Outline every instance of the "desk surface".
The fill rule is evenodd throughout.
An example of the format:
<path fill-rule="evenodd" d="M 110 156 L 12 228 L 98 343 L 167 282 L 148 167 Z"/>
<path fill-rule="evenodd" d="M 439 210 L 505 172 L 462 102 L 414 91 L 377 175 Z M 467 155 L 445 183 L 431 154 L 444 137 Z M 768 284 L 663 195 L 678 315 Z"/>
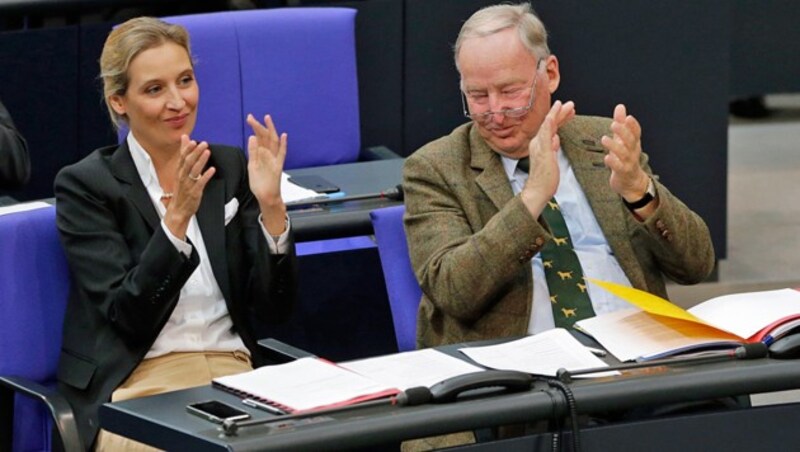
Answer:
<path fill-rule="evenodd" d="M 291 208 L 289 212 L 296 240 L 301 241 L 319 240 L 372 234 L 373 230 L 369 214 L 370 210 L 401 204 L 403 202 L 377 198 L 368 200 L 350 201 L 312 206 L 300 209 Z M 389 159 L 291 170 L 286 171 L 290 176 L 309 175 L 321 176 L 339 187 L 348 196 L 375 194 L 394 187 L 402 182 L 402 169 L 405 159 Z"/>
<path fill-rule="evenodd" d="M 289 208 L 288 214 L 291 218 L 296 241 L 312 241 L 372 234 L 373 230 L 369 212 L 374 209 L 402 204 L 402 202 L 376 197 L 375 198 L 306 206 L 302 208 Z M 348 196 L 376 194 L 394 187 L 402 183 L 402 170 L 405 159 L 398 158 L 289 170 L 285 172 L 291 176 L 308 175 L 318 175 L 338 186 Z M 18 203 L 13 198 L 0 197 L 0 206 Z M 55 204 L 54 197 L 42 201 Z"/>
<path fill-rule="evenodd" d="M 365 408 L 304 420 L 242 428 L 236 436 L 226 437 L 216 426 L 185 412 L 186 404 L 207 399 L 217 399 L 240 405 L 239 398 L 208 386 L 104 405 L 100 412 L 101 426 L 106 429 L 166 449 L 182 448 L 196 450 L 307 450 L 364 447 L 407 439 L 496 425 L 504 425 L 550 418 L 555 413 L 563 417 L 565 409 L 560 393 L 538 383 L 532 390 L 522 393 L 475 397 L 448 404 L 407 407 L 386 406 Z M 655 404 L 668 403 L 788 389 L 800 386 L 800 361 L 761 360 L 731 361 L 688 366 L 657 367 L 626 372 L 622 376 L 577 381 L 571 384 L 580 413 L 587 413 Z M 265 419 L 272 415 L 249 409 L 254 419 Z"/>

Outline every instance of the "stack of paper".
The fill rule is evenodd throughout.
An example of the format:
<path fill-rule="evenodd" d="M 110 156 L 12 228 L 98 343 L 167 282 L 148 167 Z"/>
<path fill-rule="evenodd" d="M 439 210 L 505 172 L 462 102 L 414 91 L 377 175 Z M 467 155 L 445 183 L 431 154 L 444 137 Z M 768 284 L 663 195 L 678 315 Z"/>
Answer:
<path fill-rule="evenodd" d="M 347 405 L 395 395 L 412 387 L 430 387 L 442 381 L 462 375 L 486 371 L 483 368 L 433 349 L 425 349 L 348 362 L 339 365 L 317 358 L 304 358 L 285 364 L 266 366 L 244 373 L 212 379 L 215 387 L 266 403 L 291 413 L 309 411 Z M 533 374 L 554 376 L 559 368 L 574 370 L 607 366 L 562 328 L 537 335 L 493 346 L 464 348 L 459 350 L 481 365 L 495 369 L 516 370 Z M 591 376 L 603 376 L 609 372 Z"/>
<path fill-rule="evenodd" d="M 768 344 L 781 334 L 785 334 L 793 328 L 800 325 L 800 291 L 787 289 L 727 295 L 710 299 L 691 308 L 687 311 L 659 297 L 643 291 L 607 282 L 589 279 L 594 283 L 610 291 L 638 308 L 601 315 L 577 322 L 576 326 L 592 336 L 621 361 L 652 359 L 704 348 L 735 347 L 744 343 L 761 341 Z"/>
<path fill-rule="evenodd" d="M 272 405 L 290 413 L 341 406 L 389 396 L 399 393 L 399 389 L 378 382 L 324 360 L 309 357 L 299 359 L 285 364 L 265 366 L 247 372 L 213 379 L 212 384 L 216 387 Z"/>

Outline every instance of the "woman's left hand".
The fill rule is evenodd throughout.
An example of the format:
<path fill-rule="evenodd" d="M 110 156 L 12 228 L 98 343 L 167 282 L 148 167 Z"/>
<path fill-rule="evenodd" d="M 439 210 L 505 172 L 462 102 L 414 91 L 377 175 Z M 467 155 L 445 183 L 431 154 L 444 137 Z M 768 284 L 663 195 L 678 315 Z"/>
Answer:
<path fill-rule="evenodd" d="M 287 150 L 287 142 L 288 138 L 286 133 L 279 135 L 269 114 L 264 116 L 264 124 L 259 123 L 250 113 L 247 118 L 247 123 L 252 127 L 254 134 L 248 138 L 248 151 L 249 155 L 248 170 L 250 188 L 257 200 L 261 209 L 264 224 L 270 234 L 278 235 L 284 231 L 285 223 L 286 208 L 281 197 L 280 185 L 282 172 Z"/>

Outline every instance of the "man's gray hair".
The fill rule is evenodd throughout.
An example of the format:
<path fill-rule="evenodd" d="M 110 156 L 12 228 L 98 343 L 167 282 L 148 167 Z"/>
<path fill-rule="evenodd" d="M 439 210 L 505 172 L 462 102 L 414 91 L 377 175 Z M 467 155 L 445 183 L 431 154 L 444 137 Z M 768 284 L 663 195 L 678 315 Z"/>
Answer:
<path fill-rule="evenodd" d="M 463 24 L 454 46 L 454 57 L 458 69 L 458 55 L 464 40 L 477 37 L 485 37 L 513 27 L 517 29 L 520 38 L 523 44 L 538 60 L 548 56 L 550 52 L 547 42 L 547 32 L 544 25 L 534 12 L 529 3 L 523 3 L 518 5 L 506 4 L 494 5 L 483 8 L 476 12 Z"/>

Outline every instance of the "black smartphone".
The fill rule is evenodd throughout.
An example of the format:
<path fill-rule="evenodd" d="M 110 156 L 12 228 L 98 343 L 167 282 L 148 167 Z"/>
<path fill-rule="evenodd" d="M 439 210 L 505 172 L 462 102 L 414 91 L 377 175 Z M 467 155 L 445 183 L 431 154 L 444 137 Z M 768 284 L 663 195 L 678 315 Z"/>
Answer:
<path fill-rule="evenodd" d="M 212 422 L 220 424 L 227 420 L 231 420 L 235 421 L 244 420 L 250 418 L 250 414 L 240 409 L 226 403 L 215 400 L 210 400 L 189 404 L 186 408 L 189 413 L 196 415 Z"/>
<path fill-rule="evenodd" d="M 341 191 L 339 187 L 320 176 L 316 175 L 301 175 L 297 176 L 290 176 L 289 181 L 301 187 L 313 190 L 319 193 L 333 193 Z"/>

